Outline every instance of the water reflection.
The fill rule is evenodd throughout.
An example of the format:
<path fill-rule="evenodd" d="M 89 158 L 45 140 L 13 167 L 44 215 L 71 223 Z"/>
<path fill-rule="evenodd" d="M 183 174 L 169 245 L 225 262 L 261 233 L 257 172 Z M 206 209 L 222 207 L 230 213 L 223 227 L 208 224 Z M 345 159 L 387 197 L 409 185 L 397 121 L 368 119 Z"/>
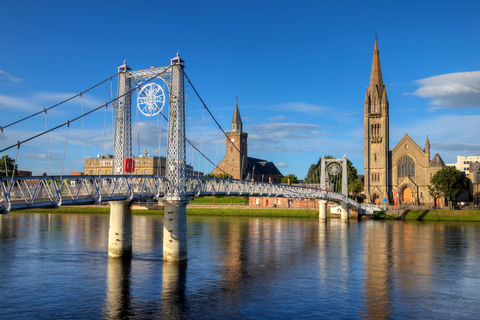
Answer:
<path fill-rule="evenodd" d="M 185 315 L 187 307 L 186 298 L 186 284 L 187 262 L 172 262 L 164 261 L 162 268 L 162 308 L 163 316 L 167 319 L 181 319 Z"/>
<path fill-rule="evenodd" d="M 131 257 L 127 257 L 123 258 L 108 258 L 107 279 L 106 308 L 107 311 L 106 318 L 111 319 L 121 319 L 128 318 L 131 314 Z"/>
<path fill-rule="evenodd" d="M 40 312 L 50 318 L 166 318 L 170 319 L 193 318 L 222 318 L 243 319 L 248 318 L 410 318 L 415 317 L 456 318 L 460 309 L 468 319 L 480 313 L 480 276 L 478 272 L 480 257 L 480 225 L 473 223 L 426 223 L 394 221 L 390 222 L 367 221 L 345 223 L 335 220 L 324 222 L 307 219 L 285 219 L 188 217 L 188 235 L 189 259 L 187 263 L 162 262 L 163 217 L 149 216 L 133 216 L 133 255 L 131 259 L 107 259 L 108 216 L 44 214 L 10 214 L 0 217 L 0 293 L 1 299 L 0 318 L 31 318 Z"/>

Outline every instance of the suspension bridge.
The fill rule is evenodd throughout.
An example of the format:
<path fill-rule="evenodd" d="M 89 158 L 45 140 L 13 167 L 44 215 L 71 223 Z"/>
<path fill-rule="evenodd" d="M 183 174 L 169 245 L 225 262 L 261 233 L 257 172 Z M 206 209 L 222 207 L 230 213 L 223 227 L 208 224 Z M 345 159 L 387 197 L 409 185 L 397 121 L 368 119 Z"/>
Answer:
<path fill-rule="evenodd" d="M 348 220 L 349 206 L 361 209 L 361 205 L 347 196 L 347 185 L 346 158 L 341 160 L 343 171 L 342 193 L 330 191 L 323 186 L 318 189 L 314 188 L 250 181 L 186 176 L 186 147 L 187 143 L 216 167 L 217 166 L 185 137 L 185 79 L 189 83 L 202 103 L 221 131 L 225 134 L 184 71 L 184 62 L 177 54 L 166 67 L 154 67 L 133 72 L 125 63 L 118 68 L 118 88 L 116 96 L 108 102 L 65 122 L 9 146 L 4 145 L 0 152 L 5 155 L 6 150 L 16 151 L 15 164 L 18 160 L 19 150 L 22 145 L 30 141 L 46 135 L 48 144 L 48 134 L 64 128 L 66 132 L 61 174 L 23 177 L 11 175 L 0 177 L 0 213 L 6 214 L 11 211 L 40 208 L 57 208 L 61 206 L 96 204 L 107 202 L 111 203 L 109 241 L 109 255 L 113 257 L 131 253 L 131 212 L 129 207 L 132 201 L 147 199 L 163 200 L 165 204 L 163 260 L 179 261 L 187 258 L 186 235 L 186 206 L 190 198 L 205 196 L 260 196 L 311 199 L 319 199 L 319 219 L 326 220 L 326 205 L 328 201 L 340 203 L 342 207 L 342 220 Z M 85 116 L 113 105 L 115 112 L 113 163 L 111 167 L 112 175 L 63 175 L 65 153 L 70 125 L 79 120 L 83 123 Z M 160 113 L 168 122 L 165 175 L 134 175 L 132 159 L 132 123 L 131 112 L 132 96 L 135 90 L 143 90 L 149 88 L 138 101 L 143 106 L 142 113 L 149 115 Z M 84 95 L 86 90 L 58 104 L 1 127 L 2 138 L 9 127 L 30 118 L 43 113 L 47 120 L 47 111 L 65 102 Z M 168 93 L 169 111 L 167 117 L 161 112 L 166 99 L 161 89 L 151 84 L 154 79 L 161 79 L 166 85 Z M 322 181 L 325 182 L 325 172 L 322 171 Z M 93 87 L 112 79 L 111 77 Z M 323 171 L 327 166 L 323 162 Z"/>

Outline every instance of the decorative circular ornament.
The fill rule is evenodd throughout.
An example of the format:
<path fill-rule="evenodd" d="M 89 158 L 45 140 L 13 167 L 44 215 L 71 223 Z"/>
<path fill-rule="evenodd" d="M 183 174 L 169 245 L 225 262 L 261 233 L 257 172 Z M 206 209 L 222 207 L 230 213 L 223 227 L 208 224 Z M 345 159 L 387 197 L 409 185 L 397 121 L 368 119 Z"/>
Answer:
<path fill-rule="evenodd" d="M 331 164 L 328 168 L 328 171 L 331 175 L 336 176 L 340 171 L 340 166 L 336 163 Z"/>
<path fill-rule="evenodd" d="M 141 88 L 138 94 L 137 101 L 137 106 L 141 113 L 147 116 L 154 116 L 161 112 L 165 103 L 165 95 L 163 89 L 157 84 L 153 83 L 149 83 Z"/>

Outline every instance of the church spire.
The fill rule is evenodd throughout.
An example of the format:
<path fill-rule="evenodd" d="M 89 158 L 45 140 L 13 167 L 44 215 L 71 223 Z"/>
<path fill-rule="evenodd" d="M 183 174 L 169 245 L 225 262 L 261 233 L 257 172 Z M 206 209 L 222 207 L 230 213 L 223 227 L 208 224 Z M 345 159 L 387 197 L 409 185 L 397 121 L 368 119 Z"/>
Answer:
<path fill-rule="evenodd" d="M 380 98 L 383 94 L 383 90 L 384 90 L 382 74 L 380 64 L 378 45 L 377 41 L 377 37 L 375 37 L 374 54 L 372 64 L 372 65 L 369 88 L 371 90 L 376 90 L 374 91 Z"/>
<path fill-rule="evenodd" d="M 242 129 L 243 123 L 242 123 L 238 106 L 238 98 L 237 96 L 235 108 L 231 124 L 231 132 L 236 132 L 240 131 L 241 133 Z"/>

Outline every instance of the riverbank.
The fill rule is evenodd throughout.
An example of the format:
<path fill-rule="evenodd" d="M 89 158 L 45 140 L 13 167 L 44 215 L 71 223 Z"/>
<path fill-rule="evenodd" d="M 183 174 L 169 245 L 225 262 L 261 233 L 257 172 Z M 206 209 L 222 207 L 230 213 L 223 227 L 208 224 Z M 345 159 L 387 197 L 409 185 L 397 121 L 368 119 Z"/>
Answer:
<path fill-rule="evenodd" d="M 373 219 L 394 220 L 403 220 L 407 221 L 411 220 L 424 221 L 469 221 L 480 222 L 480 210 L 445 210 L 407 210 L 403 212 L 392 213 L 386 212 L 381 212 L 373 216 Z"/>
<path fill-rule="evenodd" d="M 224 205 L 220 206 L 200 205 L 189 205 L 187 211 L 187 215 L 222 216 L 272 217 L 316 218 L 318 218 L 318 209 L 295 209 L 273 208 L 252 208 L 248 206 L 234 206 Z M 471 221 L 480 222 L 480 210 L 410 210 L 402 212 L 392 213 L 388 212 L 375 214 L 373 217 L 363 216 L 363 219 L 399 220 L 438 221 Z M 17 211 L 21 213 L 77 214 L 109 214 L 110 210 L 109 205 L 103 206 L 83 206 L 61 207 L 57 209 L 36 209 Z M 132 208 L 132 215 L 163 215 L 165 211 L 156 209 L 151 210 L 139 209 Z M 357 213 L 351 210 L 350 215 L 350 219 L 357 219 Z M 327 218 L 339 218 L 339 215 L 333 214 L 330 217 L 330 211 L 327 211 Z"/>
<path fill-rule="evenodd" d="M 230 206 L 226 205 L 222 206 L 204 206 L 200 205 L 194 206 L 189 205 L 187 209 L 187 215 L 223 216 L 239 216 L 262 217 L 286 217 L 309 218 L 318 218 L 318 209 L 299 209 L 253 208 L 246 206 Z M 67 206 L 56 209 L 36 209 L 17 211 L 20 213 L 38 213 L 61 214 L 109 214 L 110 210 L 109 205 L 105 206 L 75 206 L 69 207 Z M 132 210 L 132 215 L 164 215 L 164 210 L 149 210 L 141 209 L 136 211 L 135 206 Z"/>

